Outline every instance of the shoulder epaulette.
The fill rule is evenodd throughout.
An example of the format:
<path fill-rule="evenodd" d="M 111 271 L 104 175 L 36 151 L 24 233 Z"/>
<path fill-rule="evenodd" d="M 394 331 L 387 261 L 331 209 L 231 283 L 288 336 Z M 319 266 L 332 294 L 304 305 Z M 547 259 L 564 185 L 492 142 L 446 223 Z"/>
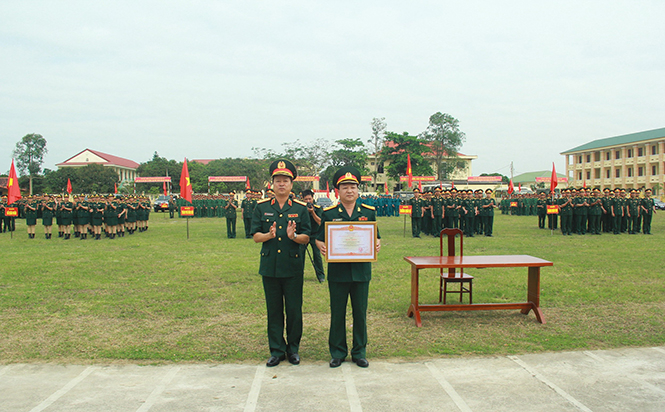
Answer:
<path fill-rule="evenodd" d="M 314 205 L 315 208 L 321 208 L 321 206 L 319 205 Z"/>
<path fill-rule="evenodd" d="M 375 211 L 375 207 L 371 206 L 368 205 L 363 203 L 364 204 L 360 204 L 364 207 L 371 210 Z"/>
<path fill-rule="evenodd" d="M 293 199 L 293 203 L 294 202 L 301 205 L 306 207 L 307 205 L 308 204 L 297 199 Z"/>
<path fill-rule="evenodd" d="M 266 198 L 264 199 L 263 199 L 257 202 L 257 204 L 260 204 L 271 200 L 270 198 Z"/>
<path fill-rule="evenodd" d="M 332 205 L 326 208 L 324 208 L 324 211 L 326 211 L 334 209 L 338 206 L 336 205 Z"/>

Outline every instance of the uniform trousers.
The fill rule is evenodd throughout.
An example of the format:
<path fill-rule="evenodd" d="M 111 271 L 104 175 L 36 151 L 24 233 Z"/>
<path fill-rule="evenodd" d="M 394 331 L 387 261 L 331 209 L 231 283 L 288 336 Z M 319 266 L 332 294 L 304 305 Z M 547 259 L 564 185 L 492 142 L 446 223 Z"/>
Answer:
<path fill-rule="evenodd" d="M 228 218 L 227 216 L 226 220 L 227 226 L 227 238 L 235 238 L 236 236 L 236 218 Z"/>
<path fill-rule="evenodd" d="M 271 356 L 279 357 L 287 353 L 298 353 L 303 327 L 302 313 L 303 279 L 303 273 L 293 277 L 281 278 L 263 276 L 263 284 L 267 310 L 267 331 Z M 285 320 L 284 316 L 286 312 L 286 341 L 284 337 Z"/>
<path fill-rule="evenodd" d="M 245 231 L 245 238 L 252 238 L 251 231 L 251 223 L 252 219 L 251 216 L 248 218 L 243 218 Z"/>
<path fill-rule="evenodd" d="M 369 281 L 365 282 L 331 282 L 330 279 L 328 283 L 330 294 L 331 319 L 329 339 L 329 345 L 330 353 L 332 358 L 343 359 L 348 356 L 348 349 L 346 339 L 346 311 L 347 303 L 350 297 L 352 307 L 353 327 L 353 339 L 351 353 L 352 358 L 357 359 L 366 358 L 367 332 L 366 318 L 368 303 Z"/>
<path fill-rule="evenodd" d="M 412 229 L 412 236 L 415 237 L 419 237 L 420 235 L 421 230 L 422 218 L 420 217 L 412 217 L 411 221 Z"/>
<path fill-rule="evenodd" d="M 651 234 L 651 226 L 652 214 L 644 214 L 643 217 L 643 228 L 642 232 L 645 234 Z"/>

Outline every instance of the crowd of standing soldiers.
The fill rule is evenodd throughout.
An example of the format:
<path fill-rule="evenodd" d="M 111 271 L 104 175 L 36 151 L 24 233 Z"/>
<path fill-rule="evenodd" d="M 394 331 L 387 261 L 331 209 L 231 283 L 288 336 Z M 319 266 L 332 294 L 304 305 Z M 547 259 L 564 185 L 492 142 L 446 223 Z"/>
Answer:
<path fill-rule="evenodd" d="M 36 227 L 39 220 L 43 226 L 45 239 L 52 239 L 54 222 L 57 227 L 58 237 L 68 241 L 73 233 L 75 238 L 100 240 L 103 232 L 105 237 L 113 239 L 117 236 L 124 237 L 126 233 L 132 234 L 136 231 L 142 232 L 148 229 L 149 214 L 151 209 L 151 202 L 147 197 L 137 196 L 99 195 L 35 195 L 20 199 L 7 205 L 7 198 L 3 197 L 0 203 L 0 222 L 2 222 L 1 232 L 15 231 L 15 218 L 25 219 L 29 238 L 34 239 L 36 235 Z M 18 216 L 8 216 L 8 208 L 16 208 Z"/>
<path fill-rule="evenodd" d="M 434 191 L 426 191 L 423 195 L 416 187 L 413 197 L 408 202 L 411 207 L 412 237 L 420 238 L 420 233 L 438 237 L 442 228 L 458 228 L 462 230 L 465 236 L 470 237 L 477 235 L 493 236 L 493 230 L 494 208 L 498 207 L 492 190 L 488 189 L 484 192 L 480 188 L 475 191 L 470 189 L 464 190 L 435 188 Z"/>

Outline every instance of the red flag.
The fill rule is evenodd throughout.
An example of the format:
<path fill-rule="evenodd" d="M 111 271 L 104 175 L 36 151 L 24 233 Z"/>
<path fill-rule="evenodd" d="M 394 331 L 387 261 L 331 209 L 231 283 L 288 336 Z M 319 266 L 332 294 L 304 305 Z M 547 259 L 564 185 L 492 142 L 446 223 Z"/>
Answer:
<path fill-rule="evenodd" d="M 271 184 L 269 183 L 268 182 L 267 190 L 270 190 L 271 188 Z"/>
<path fill-rule="evenodd" d="M 408 187 L 412 187 L 412 181 L 413 177 L 411 164 L 410 155 L 411 154 L 407 154 L 407 169 L 408 183 Z"/>
<path fill-rule="evenodd" d="M 518 186 L 518 193 L 521 193 L 521 183 L 519 183 Z"/>
<path fill-rule="evenodd" d="M 326 183 L 326 193 L 328 198 L 330 199 L 330 195 L 329 184 L 327 180 Z"/>
<path fill-rule="evenodd" d="M 192 202 L 192 194 L 193 192 L 187 165 L 186 157 L 183 164 L 183 168 L 181 173 L 180 184 L 180 190 L 181 188 L 180 196 L 186 200 L 190 203 Z"/>
<path fill-rule="evenodd" d="M 452 184 L 451 188 L 455 188 L 454 181 L 451 181 L 451 186 Z"/>
<path fill-rule="evenodd" d="M 386 181 L 385 188 L 385 194 L 388 195 L 389 195 L 389 191 L 388 184 Z"/>
<path fill-rule="evenodd" d="M 250 182 L 249 178 L 247 176 L 246 183 L 246 190 L 250 190 L 251 189 Z"/>
<path fill-rule="evenodd" d="M 68 177 L 66 190 L 68 194 L 71 194 L 73 190 L 70 179 Z"/>
<path fill-rule="evenodd" d="M 21 198 L 21 196 L 18 179 L 15 168 L 13 159 L 12 161 L 8 179 L 7 187 L 8 195 L 8 205 L 13 203 Z"/>
<path fill-rule="evenodd" d="M 336 199 L 339 199 L 339 195 L 338 190 L 336 187 L 334 190 Z"/>
<path fill-rule="evenodd" d="M 114 193 L 116 194 L 118 193 L 117 188 L 117 183 L 114 183 Z"/>
<path fill-rule="evenodd" d="M 164 196 L 168 196 L 167 191 L 167 187 L 166 182 L 163 182 L 163 192 Z"/>
<path fill-rule="evenodd" d="M 440 189 L 442 189 L 443 191 L 442 182 L 440 182 L 440 183 Z"/>
<path fill-rule="evenodd" d="M 422 193 L 422 182 L 420 179 L 418 182 L 418 188 L 421 193 Z"/>
<path fill-rule="evenodd" d="M 584 180 L 583 183 L 583 188 L 586 188 L 587 187 L 586 182 L 586 180 Z"/>
<path fill-rule="evenodd" d="M 550 186 L 550 193 L 554 193 L 555 189 L 556 188 L 558 184 L 557 177 L 555 169 L 555 165 L 553 161 L 553 165 L 552 172 Z"/>
<path fill-rule="evenodd" d="M 508 187 L 508 194 L 510 195 L 514 192 L 514 188 L 513 184 L 512 179 L 510 179 Z"/>

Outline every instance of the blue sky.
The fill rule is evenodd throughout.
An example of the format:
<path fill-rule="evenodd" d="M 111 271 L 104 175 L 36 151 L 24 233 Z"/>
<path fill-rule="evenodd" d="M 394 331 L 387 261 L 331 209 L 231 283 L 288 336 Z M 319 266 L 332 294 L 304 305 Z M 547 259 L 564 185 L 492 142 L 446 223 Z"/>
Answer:
<path fill-rule="evenodd" d="M 665 127 L 665 31 L 662 27 L 665 1 L 459 1 L 329 1 L 116 1 L 112 2 L 4 0 L 0 5 L 0 138 L 2 160 L 8 169 L 14 144 L 26 133 L 40 133 L 47 139 L 49 152 L 43 166 L 49 168 L 88 147 L 144 163 L 156 152 L 170 159 L 236 157 L 252 157 L 252 147 L 279 148 L 282 142 L 370 138 L 372 117 L 385 117 L 390 131 L 418 134 L 425 129 L 430 115 L 441 110 L 456 117 L 468 138 L 460 152 L 479 156 L 473 165 L 473 174 L 497 172 L 508 175 L 513 161 L 516 174 L 550 168 L 554 160 L 558 171 L 565 171 L 563 151 L 595 139 Z"/>

